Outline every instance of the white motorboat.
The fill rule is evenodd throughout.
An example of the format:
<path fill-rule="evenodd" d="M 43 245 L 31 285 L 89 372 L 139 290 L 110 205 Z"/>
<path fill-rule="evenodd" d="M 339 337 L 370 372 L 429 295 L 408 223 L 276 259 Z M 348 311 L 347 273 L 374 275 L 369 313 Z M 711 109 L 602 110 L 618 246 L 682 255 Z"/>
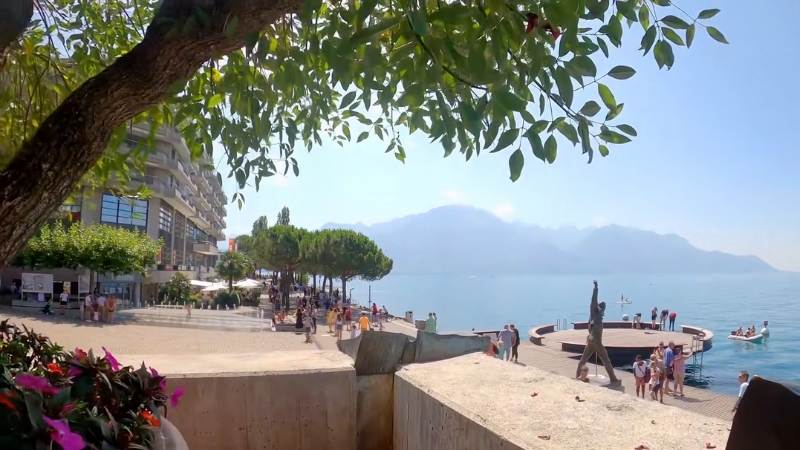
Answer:
<path fill-rule="evenodd" d="M 615 303 L 623 305 L 632 304 L 633 302 L 626 299 L 627 300 L 620 301 Z"/>
<path fill-rule="evenodd" d="M 731 340 L 743 342 L 760 343 L 764 340 L 764 334 L 759 334 L 749 337 L 744 336 L 740 336 L 732 334 L 727 337 Z"/>

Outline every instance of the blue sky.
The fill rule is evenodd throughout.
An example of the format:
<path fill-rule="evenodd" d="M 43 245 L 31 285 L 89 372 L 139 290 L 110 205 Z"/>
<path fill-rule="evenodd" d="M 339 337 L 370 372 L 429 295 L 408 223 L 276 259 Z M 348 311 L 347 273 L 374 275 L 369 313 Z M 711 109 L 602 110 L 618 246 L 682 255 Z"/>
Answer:
<path fill-rule="evenodd" d="M 582 227 L 613 223 L 683 236 L 700 248 L 759 256 L 780 269 L 800 271 L 800 156 L 796 140 L 800 105 L 800 87 L 794 78 L 800 66 L 800 43 L 792 18 L 800 15 L 800 1 L 771 0 L 763 25 L 744 1 L 683 1 L 677 4 L 691 14 L 717 6 L 723 11 L 708 23 L 722 30 L 731 45 L 716 44 L 699 28 L 692 49 L 677 48 L 674 69 L 659 71 L 651 55 L 642 58 L 637 49 L 643 32 L 637 23 L 625 33 L 622 49 L 614 50 L 604 69 L 620 64 L 633 66 L 638 72 L 631 80 L 608 82 L 618 101 L 626 104 L 621 120 L 636 127 L 640 137 L 628 144 L 611 147 L 610 155 L 586 165 L 586 157 L 561 138 L 556 164 L 544 166 L 526 149 L 526 167 L 516 184 L 508 180 L 508 149 L 496 154 L 485 154 L 466 162 L 460 153 L 444 159 L 441 147 L 416 134 L 405 139 L 408 157 L 404 165 L 382 150 L 387 145 L 374 138 L 342 148 L 332 143 L 297 155 L 301 177 L 276 177 L 262 184 L 260 191 L 245 190 L 246 204 L 242 209 L 229 205 L 228 236 L 247 233 L 256 217 L 267 214 L 271 224 L 282 205 L 290 207 L 292 223 L 312 229 L 328 222 L 372 224 L 454 203 L 464 203 L 490 210 L 505 219 L 551 227 L 570 225 Z M 229 195 L 236 190 L 233 182 L 226 180 L 225 187 Z"/>

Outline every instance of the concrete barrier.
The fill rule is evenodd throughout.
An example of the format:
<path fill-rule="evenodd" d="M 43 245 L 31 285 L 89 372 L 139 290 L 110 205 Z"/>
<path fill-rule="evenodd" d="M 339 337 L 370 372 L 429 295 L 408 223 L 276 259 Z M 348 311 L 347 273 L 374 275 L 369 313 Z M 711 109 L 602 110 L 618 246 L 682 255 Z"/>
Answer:
<path fill-rule="evenodd" d="M 168 409 L 168 419 L 181 431 L 191 450 L 252 450 L 271 449 L 318 450 L 323 448 L 348 450 L 356 449 L 356 435 L 357 381 L 351 359 L 339 352 L 329 351 L 297 351 L 264 353 L 187 355 L 116 355 L 121 362 L 139 367 L 142 361 L 167 376 L 168 392 L 182 386 L 184 393 L 177 408 Z"/>
<path fill-rule="evenodd" d="M 549 325 L 544 325 L 539 327 L 533 328 L 529 330 L 529 339 L 533 344 L 541 346 L 544 338 L 544 334 L 546 334 L 554 332 L 556 326 L 554 323 Z"/>

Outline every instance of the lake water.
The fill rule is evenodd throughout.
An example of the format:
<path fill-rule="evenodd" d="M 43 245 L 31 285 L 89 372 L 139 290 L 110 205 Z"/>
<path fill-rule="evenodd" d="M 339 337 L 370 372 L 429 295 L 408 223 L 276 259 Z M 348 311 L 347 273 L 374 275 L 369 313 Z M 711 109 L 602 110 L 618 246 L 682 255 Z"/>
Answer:
<path fill-rule="evenodd" d="M 800 363 L 797 359 L 797 345 L 800 340 L 800 274 L 778 273 L 762 275 L 724 275 L 690 276 L 624 275 L 605 276 L 599 280 L 600 300 L 607 302 L 606 320 L 620 320 L 624 312 L 630 315 L 640 312 L 647 322 L 652 308 L 667 309 L 677 314 L 676 324 L 696 325 L 713 331 L 715 335 L 713 349 L 704 355 L 702 371 L 693 383 L 717 391 L 732 394 L 738 393 L 737 376 L 741 369 L 771 379 L 800 382 Z M 513 322 L 525 335 L 531 327 L 555 322 L 557 318 L 566 318 L 568 322 L 588 320 L 588 311 L 592 290 L 592 279 L 584 276 L 498 276 L 494 277 L 441 275 L 391 276 L 372 283 L 355 281 L 347 284 L 355 301 L 366 303 L 370 284 L 372 301 L 385 306 L 393 315 L 400 315 L 409 310 L 414 312 L 415 319 L 424 319 L 429 312 L 437 312 L 439 329 L 445 332 L 495 328 Z M 771 337 L 762 344 L 729 341 L 726 336 L 734 329 L 754 325 L 759 331 L 764 320 L 770 321 Z M 624 306 L 616 304 L 622 294 L 634 303 Z"/>

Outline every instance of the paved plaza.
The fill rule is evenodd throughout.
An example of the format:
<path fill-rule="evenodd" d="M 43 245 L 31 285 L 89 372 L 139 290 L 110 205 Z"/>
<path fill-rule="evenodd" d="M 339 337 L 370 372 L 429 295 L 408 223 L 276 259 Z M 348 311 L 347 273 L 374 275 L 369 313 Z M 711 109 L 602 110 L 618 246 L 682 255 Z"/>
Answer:
<path fill-rule="evenodd" d="M 9 318 L 11 322 L 18 326 L 24 325 L 48 337 L 56 343 L 68 349 L 80 348 L 87 349 L 92 348 L 98 351 L 104 346 L 113 353 L 136 355 L 141 354 L 198 354 L 221 353 L 248 353 L 293 350 L 316 350 L 315 345 L 303 344 L 304 336 L 291 333 L 282 333 L 267 331 L 234 331 L 211 328 L 198 328 L 142 325 L 132 322 L 109 324 L 84 322 L 68 316 L 50 316 L 38 315 L 33 311 L 19 311 L 3 307 L 0 311 L 0 319 Z M 220 313 L 234 315 L 233 311 Z"/>

